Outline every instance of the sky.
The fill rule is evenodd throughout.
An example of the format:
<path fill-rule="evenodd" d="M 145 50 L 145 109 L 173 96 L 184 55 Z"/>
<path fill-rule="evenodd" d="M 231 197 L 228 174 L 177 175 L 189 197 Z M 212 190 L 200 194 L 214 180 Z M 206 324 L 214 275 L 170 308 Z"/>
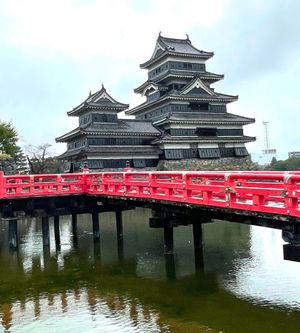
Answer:
<path fill-rule="evenodd" d="M 298 79 L 300 72 L 300 0 L 252 0 L 248 1 L 230 0 L 106 0 L 0 0 L 0 121 L 11 121 L 19 133 L 21 147 L 49 143 L 53 153 L 58 154 L 65 150 L 65 143 L 55 144 L 55 138 L 75 128 L 79 122 L 77 117 L 68 117 L 66 113 L 86 99 L 90 90 L 94 92 L 100 89 L 102 82 L 113 98 L 132 107 L 144 101 L 132 91 L 146 80 L 147 72 L 138 66 L 151 57 L 159 31 L 165 37 L 184 38 L 187 33 L 194 46 L 205 51 L 214 51 L 214 57 L 207 61 L 207 71 L 225 74 L 225 78 L 212 86 L 216 91 L 239 96 L 239 100 L 228 105 L 229 112 L 257 119 L 255 124 L 245 126 L 245 135 L 256 136 L 257 141 L 247 145 L 248 150 L 258 156 L 264 147 L 264 132 L 263 121 L 269 121 L 270 146 L 278 151 L 278 158 L 286 158 L 289 151 L 300 150 L 300 136 L 299 123 L 300 99 Z"/>

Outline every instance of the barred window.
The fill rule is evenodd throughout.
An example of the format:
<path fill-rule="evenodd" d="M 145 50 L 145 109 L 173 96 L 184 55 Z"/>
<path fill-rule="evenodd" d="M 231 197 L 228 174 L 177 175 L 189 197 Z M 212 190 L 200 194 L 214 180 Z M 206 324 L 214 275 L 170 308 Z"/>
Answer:
<path fill-rule="evenodd" d="M 183 158 L 183 153 L 182 149 L 165 149 L 164 154 L 165 152 L 165 158 L 168 159 L 183 159 L 184 157 Z"/>
<path fill-rule="evenodd" d="M 221 157 L 220 152 L 221 151 L 217 148 L 199 148 L 198 150 L 199 154 L 199 158 L 207 159 L 214 158 L 219 158 Z"/>
<path fill-rule="evenodd" d="M 189 149 L 185 149 L 181 150 L 183 151 L 183 157 L 186 158 L 195 158 L 199 157 L 197 155 L 197 148 L 193 148 Z"/>
<path fill-rule="evenodd" d="M 145 160 L 141 159 L 134 159 L 133 162 L 133 166 L 136 168 L 141 168 L 146 167 L 146 163 Z"/>
<path fill-rule="evenodd" d="M 248 156 L 248 153 L 246 148 L 244 147 L 235 147 L 234 150 L 236 156 L 239 157 Z"/>

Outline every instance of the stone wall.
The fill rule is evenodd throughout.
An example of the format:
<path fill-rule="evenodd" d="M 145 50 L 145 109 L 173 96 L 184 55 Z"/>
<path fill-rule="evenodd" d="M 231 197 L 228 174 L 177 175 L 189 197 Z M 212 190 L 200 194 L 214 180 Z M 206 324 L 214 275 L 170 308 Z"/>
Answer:
<path fill-rule="evenodd" d="M 130 168 L 131 170 L 136 171 L 173 171 L 177 170 L 200 171 L 239 171 L 256 170 L 260 170 L 259 165 L 251 161 L 250 157 L 244 157 L 240 158 L 234 157 L 229 158 L 213 159 L 193 159 L 171 160 L 160 160 L 157 167 L 137 168 Z M 123 172 L 125 168 L 111 168 L 109 169 L 91 169 L 90 172 Z"/>
<path fill-rule="evenodd" d="M 235 157 L 229 157 L 231 158 L 209 159 L 193 159 L 171 160 L 163 160 L 159 161 L 157 168 L 158 171 L 186 170 L 191 171 L 220 171 L 225 170 L 229 171 L 258 170 L 259 166 L 255 163 L 253 163 L 249 157 L 243 157 L 239 158 Z"/>

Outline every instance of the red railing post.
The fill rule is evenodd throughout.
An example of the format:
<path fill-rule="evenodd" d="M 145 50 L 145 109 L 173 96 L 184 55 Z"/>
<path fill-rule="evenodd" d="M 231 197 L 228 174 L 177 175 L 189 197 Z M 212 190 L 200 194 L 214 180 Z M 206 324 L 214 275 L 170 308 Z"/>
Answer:
<path fill-rule="evenodd" d="M 4 175 L 3 171 L 0 171 L 0 198 L 4 198 L 5 194 L 4 185 Z"/>
<path fill-rule="evenodd" d="M 83 194 L 88 194 L 89 189 L 88 186 L 88 178 L 89 172 L 87 168 L 87 171 L 83 172 L 81 177 L 80 178 L 79 182 L 82 184 L 82 190 Z"/>
<path fill-rule="evenodd" d="M 299 205 L 297 193 L 297 180 L 300 181 L 299 177 L 298 176 L 288 175 L 288 177 L 285 177 L 285 193 L 286 197 L 285 201 L 286 207 L 288 210 L 288 214 L 293 216 L 295 214 L 299 216 Z"/>

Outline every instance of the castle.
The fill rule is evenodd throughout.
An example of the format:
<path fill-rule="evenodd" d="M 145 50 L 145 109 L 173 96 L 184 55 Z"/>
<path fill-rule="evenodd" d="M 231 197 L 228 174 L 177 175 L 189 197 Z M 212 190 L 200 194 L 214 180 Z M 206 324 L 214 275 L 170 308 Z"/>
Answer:
<path fill-rule="evenodd" d="M 240 163 L 249 155 L 244 143 L 255 141 L 254 137 L 245 136 L 243 132 L 243 126 L 254 122 L 254 119 L 232 114 L 227 112 L 227 104 L 236 101 L 239 97 L 216 92 L 210 85 L 224 78 L 224 75 L 212 73 L 206 70 L 206 61 L 213 56 L 213 52 L 208 52 L 197 49 L 191 42 L 189 38 L 183 39 L 166 38 L 159 34 L 153 54 L 149 60 L 139 66 L 148 71 L 148 76 L 146 81 L 133 91 L 146 97 L 146 101 L 134 108 L 128 109 L 129 105 L 116 101 L 106 90 L 103 85 L 101 89 L 88 97 L 83 103 L 68 112 L 68 116 L 75 116 L 79 118 L 79 123 L 77 128 L 62 136 L 58 137 L 56 142 L 67 142 L 67 150 L 59 157 L 71 162 L 77 167 L 85 162 L 90 169 L 109 169 L 122 168 L 127 165 L 136 168 L 155 168 L 158 164 L 161 169 L 171 169 L 177 165 L 184 169 L 191 168 L 191 161 L 196 169 L 211 163 L 216 166 L 221 165 L 224 160 Z M 117 115 L 123 110 L 128 115 L 135 116 L 135 119 L 119 119 Z"/>

